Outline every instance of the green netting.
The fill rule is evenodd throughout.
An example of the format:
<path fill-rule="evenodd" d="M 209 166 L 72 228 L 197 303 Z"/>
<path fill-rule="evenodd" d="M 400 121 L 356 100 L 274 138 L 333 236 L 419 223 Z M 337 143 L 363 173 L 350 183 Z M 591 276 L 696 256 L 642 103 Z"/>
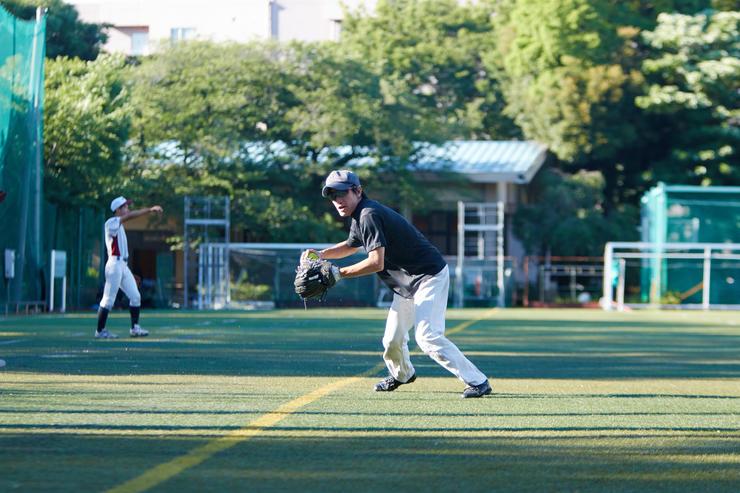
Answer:
<path fill-rule="evenodd" d="M 643 241 L 658 243 L 672 242 L 681 243 L 740 243 L 740 187 L 669 186 L 661 183 L 645 194 L 642 200 Z"/>
<path fill-rule="evenodd" d="M 13 251 L 15 255 L 13 278 L 2 277 L 4 281 L 0 287 L 0 303 L 39 300 L 45 297 L 43 270 L 42 221 L 43 207 L 41 158 L 43 149 L 43 96 L 46 16 L 34 21 L 25 21 L 17 19 L 0 6 L 0 189 L 7 192 L 7 196 L 0 206 L 0 252 L 6 274 L 6 250 Z"/>
<path fill-rule="evenodd" d="M 43 264 L 48 274 L 49 252 L 53 249 L 66 252 L 67 264 L 66 274 L 67 278 L 67 307 L 77 309 L 91 308 L 101 298 L 104 279 L 105 248 L 103 238 L 103 225 L 106 219 L 104 211 L 87 208 L 58 208 L 46 202 L 42 222 L 44 234 L 44 255 Z M 61 280 L 57 280 L 55 291 L 55 306 L 59 306 L 61 294 Z"/>
<path fill-rule="evenodd" d="M 673 243 L 740 243 L 740 187 L 709 187 L 668 185 L 661 183 L 645 194 L 642 200 L 642 241 L 658 244 Z M 648 287 L 658 275 L 660 280 L 660 298 L 672 293 L 683 293 L 681 303 L 694 302 L 702 296 L 700 292 L 690 295 L 702 281 L 703 264 L 697 261 L 693 263 L 655 258 L 644 262 L 641 283 L 644 303 L 649 295 Z M 740 284 L 735 282 L 736 262 L 713 262 L 711 268 L 712 304 L 737 304 Z"/>
<path fill-rule="evenodd" d="M 273 302 L 276 307 L 303 307 L 303 302 L 295 293 L 294 283 L 296 266 L 302 249 L 258 249 L 230 248 L 229 253 L 229 271 L 232 303 L 237 306 L 241 303 L 257 302 L 262 301 Z M 374 306 L 377 298 L 377 276 L 361 276 L 363 277 L 342 280 L 341 289 L 328 290 L 325 302 L 328 306 Z M 366 255 L 357 254 L 333 262 L 340 266 L 344 266 L 360 261 Z"/>

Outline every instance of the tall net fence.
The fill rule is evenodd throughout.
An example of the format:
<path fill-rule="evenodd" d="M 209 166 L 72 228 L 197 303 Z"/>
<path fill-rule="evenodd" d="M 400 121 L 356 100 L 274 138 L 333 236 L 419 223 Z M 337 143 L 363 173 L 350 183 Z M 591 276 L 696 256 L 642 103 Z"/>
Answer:
<path fill-rule="evenodd" d="M 712 305 L 738 305 L 737 258 L 722 256 L 722 245 L 729 249 L 727 255 L 738 253 L 731 245 L 740 243 L 740 187 L 708 187 L 659 184 L 642 197 L 642 239 L 644 243 L 654 244 L 653 255 L 648 255 L 638 263 L 629 259 L 625 266 L 628 278 L 638 278 L 640 282 L 639 295 L 641 302 L 656 304 L 657 300 L 670 301 L 674 304 L 692 304 L 701 303 L 703 293 L 710 289 Z M 704 276 L 705 264 L 703 254 L 704 247 L 699 247 L 699 255 L 687 247 L 695 244 L 712 245 L 711 276 Z M 685 245 L 687 249 L 683 256 L 677 254 L 672 257 L 661 255 L 669 244 Z M 721 245 L 715 248 L 713 244 Z"/>
<path fill-rule="evenodd" d="M 104 282 L 104 266 L 106 258 L 103 236 L 103 224 L 107 218 L 104 211 L 87 208 L 58 208 L 46 202 L 44 207 L 43 228 L 45 287 L 47 299 L 50 294 L 50 282 L 56 283 L 56 296 L 55 306 L 59 306 L 59 297 L 61 293 L 61 279 L 49 279 L 49 252 L 53 249 L 66 252 L 66 269 L 64 273 L 67 277 L 67 306 L 76 309 L 90 309 L 101 299 Z"/>
<path fill-rule="evenodd" d="M 36 20 L 24 21 L 14 17 L 0 6 L 0 189 L 7 194 L 0 204 L 0 250 L 2 254 L 4 281 L 0 287 L 0 303 L 43 300 L 45 294 L 42 233 L 43 202 L 41 157 L 43 149 L 43 95 L 46 17 L 39 14 Z"/>

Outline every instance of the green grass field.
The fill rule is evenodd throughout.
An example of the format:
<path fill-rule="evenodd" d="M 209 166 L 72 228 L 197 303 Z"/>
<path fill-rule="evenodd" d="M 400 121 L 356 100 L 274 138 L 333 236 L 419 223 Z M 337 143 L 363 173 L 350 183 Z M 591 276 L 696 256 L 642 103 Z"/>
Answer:
<path fill-rule="evenodd" d="M 465 309 L 448 311 L 448 335 L 490 379 L 495 393 L 480 399 L 459 399 L 464 385 L 417 351 L 412 357 L 419 379 L 391 393 L 373 393 L 373 384 L 386 373 L 380 359 L 384 309 L 313 309 L 254 312 L 143 312 L 142 324 L 152 335 L 135 340 L 127 336 L 128 313 L 114 311 L 107 327 L 122 337 L 116 340 L 93 340 L 94 313 L 0 318 L 0 417 L 0 491 L 195 491 L 314 492 L 669 491 L 740 491 L 740 314 L 736 312 L 637 311 L 621 313 L 586 310 Z"/>

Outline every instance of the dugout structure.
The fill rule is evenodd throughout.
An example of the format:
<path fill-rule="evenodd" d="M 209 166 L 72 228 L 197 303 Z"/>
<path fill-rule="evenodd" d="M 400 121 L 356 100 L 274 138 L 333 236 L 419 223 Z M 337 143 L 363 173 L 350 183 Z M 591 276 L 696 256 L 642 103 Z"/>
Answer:
<path fill-rule="evenodd" d="M 46 21 L 46 9 L 38 8 L 35 20 L 25 21 L 15 18 L 0 5 L 0 189 L 8 193 L 0 205 L 0 222 L 2 229 L 0 236 L 0 251 L 5 262 L 14 262 L 13 266 L 4 265 L 5 279 L 0 288 L 0 302 L 8 305 L 29 303 L 38 304 L 44 297 L 44 248 L 42 234 L 43 199 L 42 180 L 44 68 Z"/>
<path fill-rule="evenodd" d="M 524 281 L 522 303 L 524 307 L 567 306 L 586 306 L 594 300 L 598 299 L 602 291 L 603 268 L 603 257 L 565 256 L 524 256 L 523 261 L 523 273 Z"/>

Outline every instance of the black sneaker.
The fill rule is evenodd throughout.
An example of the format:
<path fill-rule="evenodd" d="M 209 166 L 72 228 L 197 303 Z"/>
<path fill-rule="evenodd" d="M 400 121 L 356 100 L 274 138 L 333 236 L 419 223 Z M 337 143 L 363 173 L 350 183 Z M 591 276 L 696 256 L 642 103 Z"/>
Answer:
<path fill-rule="evenodd" d="M 467 386 L 461 396 L 463 398 L 477 398 L 491 393 L 492 391 L 491 387 L 487 379 L 484 382 L 478 385 L 471 385 Z"/>
<path fill-rule="evenodd" d="M 393 391 L 401 385 L 411 383 L 415 381 L 416 377 L 415 373 L 405 382 L 401 382 L 390 375 L 385 378 L 375 385 L 374 391 Z"/>

